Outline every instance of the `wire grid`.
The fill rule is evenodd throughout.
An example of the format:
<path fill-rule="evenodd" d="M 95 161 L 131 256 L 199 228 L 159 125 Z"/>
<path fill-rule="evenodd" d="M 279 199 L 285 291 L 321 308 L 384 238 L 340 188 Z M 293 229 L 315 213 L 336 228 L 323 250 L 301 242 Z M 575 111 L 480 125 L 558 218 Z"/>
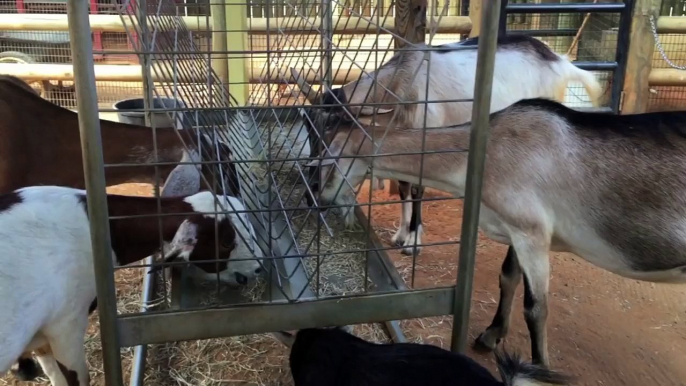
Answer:
<path fill-rule="evenodd" d="M 271 35 L 254 33 L 250 34 L 248 48 L 252 52 L 245 57 L 249 59 L 251 78 L 255 81 L 251 83 L 250 100 L 252 104 L 300 104 L 298 89 L 284 79 L 290 78 L 282 69 L 278 71 L 267 65 L 267 56 L 274 63 L 287 64 L 291 67 L 302 68 L 301 62 L 307 62 L 309 68 L 319 68 L 319 61 L 321 57 L 322 37 L 319 23 L 306 19 L 321 16 L 321 2 L 316 0 L 295 1 L 283 3 L 269 2 L 269 6 L 262 0 L 253 0 L 248 2 L 249 24 L 256 19 L 272 19 L 280 17 L 282 31 Z M 345 69 L 361 70 L 372 72 L 392 57 L 393 42 L 394 36 L 385 28 L 377 35 L 375 31 L 378 17 L 381 23 L 395 20 L 395 8 L 392 1 L 376 0 L 337 0 L 331 2 L 333 16 L 337 21 L 336 27 L 353 27 L 356 23 L 346 17 L 357 17 L 370 22 L 370 27 L 364 33 L 352 34 L 331 34 L 332 44 L 337 51 L 332 54 L 331 65 L 333 69 L 340 69 L 339 76 L 345 75 Z M 428 1 L 427 17 L 435 21 L 444 16 L 468 16 L 468 12 L 462 13 L 464 0 L 447 2 L 441 1 Z M 437 45 L 458 41 L 462 38 L 460 34 L 442 33 L 433 35 L 432 43 Z M 351 82 L 356 76 L 351 73 L 345 78 Z M 334 84 L 342 84 L 346 82 L 337 77 Z M 427 34 L 428 41 L 431 34 Z"/>
<path fill-rule="evenodd" d="M 236 103 L 211 67 L 211 57 L 208 53 L 210 30 L 190 31 L 181 18 L 185 13 L 183 8 L 170 1 L 146 1 L 136 9 L 124 3 L 120 8 L 122 19 L 129 32 L 131 41 L 137 41 L 136 51 L 140 56 L 144 71 L 149 73 L 152 97 L 172 99 L 174 105 L 156 109 L 193 134 L 188 137 L 179 139 L 185 142 L 187 150 L 197 149 L 204 164 L 201 175 L 201 190 L 212 190 L 215 194 L 238 197 L 247 209 L 263 208 L 257 192 L 261 189 L 253 178 L 252 165 L 248 162 L 239 162 L 254 159 L 252 140 L 249 135 L 245 113 L 236 109 Z M 268 236 L 271 223 L 264 219 L 271 212 L 264 214 L 251 212 L 256 233 L 247 238 L 239 232 L 235 233 L 257 257 L 263 253 L 270 253 Z M 223 289 L 218 274 L 213 292 L 201 301 L 205 306 L 220 300 Z M 218 207 L 216 212 L 241 214 L 240 222 L 247 221 L 242 217 L 246 212 L 242 212 L 229 203 L 229 207 Z M 171 263 L 166 266 L 177 268 L 183 266 L 192 269 L 188 263 Z M 161 296 L 164 301 L 170 299 L 166 285 Z M 143 267 L 147 264 L 140 264 L 127 269 Z M 162 79 L 153 83 L 151 79 Z M 207 260 L 208 264 L 218 260 Z M 209 28 L 209 18 L 205 23 Z"/>
<path fill-rule="evenodd" d="M 9 63 L 42 63 L 65 64 L 71 63 L 71 52 L 68 31 L 0 31 L 0 62 Z M 133 52 L 125 33 L 107 32 L 93 32 L 93 40 L 95 59 L 101 64 L 137 64 L 137 58 L 132 55 L 122 54 L 122 50 Z M 66 14 L 66 1 L 30 0 L 0 0 L 0 13 L 21 15 L 28 14 Z M 76 109 L 75 93 L 72 81 L 58 81 L 46 79 L 42 81 L 31 82 L 31 86 L 46 99 L 65 108 Z M 101 108 L 111 107 L 114 102 L 132 95 L 140 95 L 140 87 L 128 82 L 97 82 Z M 90 14 L 109 15 L 117 15 L 121 0 L 89 0 L 91 5 Z"/>
<path fill-rule="evenodd" d="M 401 248 L 373 245 L 369 232 L 351 232 L 344 229 L 342 215 L 347 208 L 333 208 L 323 213 L 310 210 L 307 203 L 315 198 L 310 187 L 313 182 L 302 162 L 296 160 L 315 156 L 310 147 L 307 127 L 324 126 L 333 133 L 341 128 L 338 123 L 324 122 L 318 114 L 308 108 L 290 73 L 291 67 L 305 74 L 309 72 L 323 80 L 322 68 L 330 66 L 334 83 L 341 84 L 355 80 L 362 74 L 370 74 L 393 57 L 395 39 L 402 39 L 381 26 L 395 17 L 394 4 L 370 0 L 353 3 L 335 0 L 330 2 L 333 24 L 328 28 L 320 22 L 329 10 L 322 8 L 326 3 L 285 4 L 285 8 L 274 13 L 289 15 L 281 18 L 278 30 L 265 36 L 254 36 L 250 39 L 251 61 L 251 76 L 258 84 L 252 87 L 249 99 L 251 104 L 269 107 L 254 115 L 260 136 L 260 143 L 271 161 L 260 179 L 272 181 L 277 198 L 286 208 L 285 219 L 296 241 L 291 248 L 300 257 L 298 265 L 304 268 L 310 289 L 315 297 L 358 294 L 371 290 L 372 284 L 369 278 L 369 252 Z M 444 16 L 457 14 L 462 4 L 442 4 L 442 10 L 435 1 L 427 12 L 437 21 Z M 332 31 L 350 27 L 352 22 L 348 17 L 360 18 L 370 25 L 364 34 L 336 34 Z M 437 35 L 428 33 L 425 41 L 435 44 L 460 41 L 460 34 Z M 406 281 L 414 287 L 417 254 L 414 254 Z M 249 3 L 252 14 L 264 15 L 262 4 Z M 370 214 L 366 224 L 358 224 L 367 229 L 373 229 L 373 220 Z M 374 203 L 374 205 L 400 205 L 397 200 Z M 435 245 L 453 245 L 458 243 L 454 240 L 438 241 Z M 358 198 L 372 202 L 371 190 L 369 196 Z M 287 106 L 290 108 L 273 108 L 277 106 Z M 426 249 L 433 245 L 423 244 Z M 293 107 L 300 109 L 298 114 Z"/>
<path fill-rule="evenodd" d="M 651 94 L 648 107 L 649 111 L 659 111 L 682 110 L 686 109 L 686 87 L 680 86 L 652 86 L 650 89 Z M 658 34 L 658 38 L 667 57 L 674 64 L 678 66 L 682 66 L 686 65 L 686 35 L 682 34 Z M 684 16 L 686 13 L 686 1 L 682 0 L 663 0 L 661 10 L 661 16 Z M 652 68 L 672 68 L 663 58 L 657 47 L 655 47 L 652 60 Z"/>
<path fill-rule="evenodd" d="M 617 36 L 619 24 L 619 14 L 605 13 L 585 14 L 562 13 L 558 14 L 507 14 L 507 33 L 522 34 L 535 37 L 546 43 L 555 52 L 562 55 L 568 55 L 569 59 L 573 61 L 596 62 L 601 61 L 615 61 L 617 45 Z M 591 102 L 582 84 L 573 81 L 567 89 L 564 103 L 573 107 L 591 107 Z M 605 91 L 609 90 L 613 72 L 605 71 L 592 71 Z M 509 3 L 532 3 L 525 0 L 509 0 Z M 606 106 L 609 101 L 609 91 L 605 97 L 602 104 Z"/>

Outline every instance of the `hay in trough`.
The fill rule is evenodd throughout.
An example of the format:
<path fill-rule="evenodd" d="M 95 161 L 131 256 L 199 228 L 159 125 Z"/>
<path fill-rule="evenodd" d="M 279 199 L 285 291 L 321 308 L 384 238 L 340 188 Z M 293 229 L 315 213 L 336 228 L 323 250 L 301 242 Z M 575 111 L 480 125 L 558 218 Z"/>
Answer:
<path fill-rule="evenodd" d="M 290 209 L 286 212 L 296 240 L 299 255 L 317 255 L 303 258 L 303 264 L 310 281 L 310 288 L 317 296 L 329 296 L 359 294 L 371 289 L 371 281 L 365 275 L 367 238 L 363 232 L 352 232 L 345 229 L 342 213 L 345 209 L 332 209 L 323 214 L 324 222 L 319 217 L 319 212 L 308 209 L 304 198 L 307 193 L 307 170 L 303 166 L 306 161 L 293 161 L 294 158 L 306 158 L 310 156 L 310 152 L 306 129 L 301 121 L 281 123 L 267 121 L 259 129 L 264 153 L 268 155 L 269 164 L 253 164 L 253 173 L 262 177 L 263 183 L 272 185 L 272 191 L 278 194 L 284 207 Z M 324 221 L 328 224 L 332 234 L 327 233 Z M 270 179 L 269 172 L 275 179 Z"/>

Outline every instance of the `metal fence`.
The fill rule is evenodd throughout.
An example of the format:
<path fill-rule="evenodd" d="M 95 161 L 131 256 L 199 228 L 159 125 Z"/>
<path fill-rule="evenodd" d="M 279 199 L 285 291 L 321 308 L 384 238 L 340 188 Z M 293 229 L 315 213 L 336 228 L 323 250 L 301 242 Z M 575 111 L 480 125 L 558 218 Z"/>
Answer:
<path fill-rule="evenodd" d="M 330 86 L 337 73 L 356 68 L 361 72 L 374 70 L 391 56 L 392 39 L 380 39 L 381 32 L 395 39 L 404 40 L 383 27 L 385 19 L 393 15 L 379 3 L 362 4 L 346 11 L 366 20 L 369 26 L 362 39 L 333 39 L 333 6 L 346 6 L 335 1 L 321 3 L 316 24 L 302 8 L 294 9 L 274 31 L 266 28 L 264 49 L 231 50 L 232 34 L 247 36 L 250 29 L 229 24 L 224 29 L 215 18 L 212 30 L 192 29 L 185 24 L 183 8 L 168 0 L 139 0 L 135 8 L 124 2 L 118 8 L 142 68 L 144 109 L 149 124 L 154 114 L 165 113 L 184 129 L 177 131 L 180 140 L 189 140 L 180 133 L 191 133 L 187 151 L 196 150 L 201 154 L 201 185 L 222 197 L 235 196 L 246 209 L 219 206 L 216 212 L 235 215 L 234 224 L 248 220 L 255 232 L 240 234 L 236 242 L 245 244 L 264 269 L 264 275 L 240 290 L 226 285 L 218 273 L 212 281 L 197 281 L 193 276 L 194 266 L 185 262 L 164 263 L 151 260 L 125 267 L 113 267 L 109 249 L 108 222 L 132 222 L 153 216 L 163 220 L 180 212 L 109 217 L 104 203 L 104 169 L 131 165 L 103 165 L 97 117 L 97 97 L 86 6 L 76 0 L 68 0 L 72 51 L 84 53 L 74 57 L 74 67 L 84 147 L 91 226 L 93 237 L 105 378 L 110 385 L 122 384 L 121 347 L 137 346 L 131 370 L 132 383 L 142 384 L 145 345 L 175 341 L 196 340 L 318 326 L 384 322 L 397 340 L 404 340 L 395 320 L 454 314 L 453 348 L 463 350 L 466 346 L 480 189 L 478 168 L 483 167 L 499 1 L 484 5 L 474 110 L 474 143 L 468 174 L 477 184 L 467 190 L 462 237 L 419 245 L 414 241 L 409 272 L 403 280 L 385 251 L 404 248 L 383 246 L 374 232 L 371 207 L 400 201 L 373 202 L 371 194 L 357 196 L 364 203 L 351 207 L 336 205 L 326 208 L 308 201 L 315 198 L 305 164 L 315 156 L 307 148 L 305 121 L 317 120 L 301 97 L 285 103 L 275 103 L 273 96 L 282 84 L 293 84 L 288 69 L 297 68 L 319 74 L 319 83 Z M 416 280 L 419 247 L 427 248 L 461 244 L 457 284 L 420 286 Z M 114 271 L 138 271 L 144 279 L 143 312 L 117 301 Z M 209 2 L 213 18 L 224 12 L 226 21 L 233 12 L 244 15 L 251 3 Z M 263 82 L 248 90 L 243 61 L 260 56 L 264 61 L 258 77 Z M 263 106 L 241 107 L 231 93 L 247 89 L 249 101 Z M 345 230 L 342 216 L 350 209 L 354 210 L 357 230 Z M 159 108 L 154 104 L 157 98 L 173 99 L 176 104 Z M 146 272 L 151 266 L 169 268 L 153 276 Z M 365 49 L 365 37 L 371 37 L 374 43 Z M 447 3 L 441 15 L 449 14 Z M 160 247 L 170 240 L 159 239 Z"/>
<path fill-rule="evenodd" d="M 682 70 L 686 68 L 686 35 L 682 34 L 658 34 L 656 28 L 652 32 L 656 45 L 652 60 L 652 68 L 662 69 L 667 68 L 674 68 Z M 652 86 L 650 90 L 651 94 L 649 106 L 649 111 L 658 111 L 681 110 L 686 109 L 686 88 L 682 86 Z M 683 17 L 686 12 L 685 1 L 663 0 L 660 15 L 663 16 L 679 16 Z"/>

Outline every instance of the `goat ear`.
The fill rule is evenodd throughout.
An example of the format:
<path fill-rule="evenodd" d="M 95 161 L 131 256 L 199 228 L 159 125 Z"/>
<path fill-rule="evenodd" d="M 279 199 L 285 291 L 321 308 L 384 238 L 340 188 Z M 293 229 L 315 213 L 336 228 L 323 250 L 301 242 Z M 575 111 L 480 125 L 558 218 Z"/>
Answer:
<path fill-rule="evenodd" d="M 155 265 L 151 266 L 148 272 L 148 274 L 153 274 L 161 270 L 166 268 L 166 264 L 174 261 L 179 257 L 180 253 L 180 251 L 173 251 L 171 252 L 166 254 L 164 259 L 162 263 Z"/>
<path fill-rule="evenodd" d="M 374 114 L 374 108 L 372 107 L 364 107 L 360 110 L 360 114 L 363 115 L 370 116 Z M 385 114 L 389 113 L 393 111 L 393 109 L 387 109 L 379 108 L 375 110 L 377 115 Z"/>
<path fill-rule="evenodd" d="M 321 162 L 321 164 L 319 160 L 314 160 L 310 162 L 305 165 L 307 167 L 314 167 L 331 165 L 335 163 L 335 160 L 333 159 L 322 159 Z"/>
<path fill-rule="evenodd" d="M 191 195 L 197 193 L 200 189 L 201 176 L 196 166 L 185 164 L 183 165 L 179 165 L 174 168 L 167 178 L 160 194 L 163 197 L 174 197 Z"/>
<path fill-rule="evenodd" d="M 285 331 L 280 331 L 278 332 L 274 332 L 273 334 L 275 338 L 288 347 L 292 347 L 295 341 L 296 335 L 297 334 Z"/>
<path fill-rule="evenodd" d="M 191 254 L 197 243 L 197 224 L 193 223 L 186 219 L 179 227 L 172 241 L 169 246 L 168 250 L 164 255 L 165 262 L 172 257 L 177 258 L 179 257 L 189 262 L 190 253 Z"/>

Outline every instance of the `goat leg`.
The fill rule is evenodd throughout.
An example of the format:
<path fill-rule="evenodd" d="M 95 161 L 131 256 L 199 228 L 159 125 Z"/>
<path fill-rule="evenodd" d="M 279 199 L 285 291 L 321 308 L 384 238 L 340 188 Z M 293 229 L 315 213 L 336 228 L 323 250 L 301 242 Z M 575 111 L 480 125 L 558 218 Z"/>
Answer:
<path fill-rule="evenodd" d="M 474 347 L 477 351 L 488 352 L 493 351 L 503 338 L 505 338 L 508 332 L 511 320 L 511 314 L 516 290 L 522 278 L 522 271 L 519 265 L 514 248 L 510 246 L 502 266 L 500 276 L 500 298 L 497 310 L 489 327 L 475 340 Z"/>

